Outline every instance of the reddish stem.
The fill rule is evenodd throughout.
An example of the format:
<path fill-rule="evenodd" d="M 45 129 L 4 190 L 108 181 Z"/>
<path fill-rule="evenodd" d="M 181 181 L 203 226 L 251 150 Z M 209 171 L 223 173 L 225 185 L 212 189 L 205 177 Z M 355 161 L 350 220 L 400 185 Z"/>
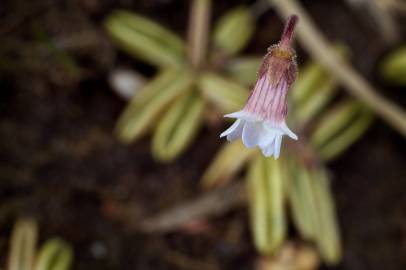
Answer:
<path fill-rule="evenodd" d="M 292 39 L 294 30 L 296 25 L 297 24 L 299 19 L 297 15 L 291 15 L 288 19 L 285 25 L 285 27 L 281 38 L 280 45 L 289 46 Z"/>

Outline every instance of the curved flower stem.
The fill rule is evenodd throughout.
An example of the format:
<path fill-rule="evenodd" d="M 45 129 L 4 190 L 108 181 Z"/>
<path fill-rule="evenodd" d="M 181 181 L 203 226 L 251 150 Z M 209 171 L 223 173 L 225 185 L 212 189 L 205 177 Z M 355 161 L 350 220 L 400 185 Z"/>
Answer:
<path fill-rule="evenodd" d="M 296 14 L 300 17 L 300 22 L 297 27 L 298 38 L 303 46 L 309 53 L 312 57 L 322 64 L 332 75 L 336 77 L 349 93 L 357 97 L 372 109 L 377 114 L 405 137 L 406 137 L 406 112 L 401 108 L 378 94 L 376 89 L 355 70 L 349 64 L 344 61 L 337 55 L 324 37 L 317 28 L 311 18 L 300 4 L 295 0 L 269 0 L 270 3 L 273 4 L 278 13 L 285 18 L 292 14 Z"/>
<path fill-rule="evenodd" d="M 193 68 L 198 68 L 202 66 L 207 54 L 208 45 L 211 8 L 211 0 L 194 0 L 191 5 L 188 29 L 188 57 L 191 64 Z"/>

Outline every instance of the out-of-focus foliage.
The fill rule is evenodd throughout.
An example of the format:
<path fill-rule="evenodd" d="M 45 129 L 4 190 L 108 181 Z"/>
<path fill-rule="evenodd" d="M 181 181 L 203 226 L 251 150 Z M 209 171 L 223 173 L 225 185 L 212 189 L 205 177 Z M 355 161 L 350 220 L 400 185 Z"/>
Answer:
<path fill-rule="evenodd" d="M 289 204 L 292 210 L 292 218 L 297 229 L 304 238 L 315 242 L 319 248 L 321 254 L 324 261 L 330 264 L 334 264 L 338 263 L 341 257 L 341 244 L 338 226 L 335 215 L 335 209 L 333 197 L 331 193 L 330 184 L 327 174 L 324 169 L 320 167 L 316 168 L 306 168 L 300 165 L 293 159 L 288 166 L 291 173 L 287 195 Z"/>
<path fill-rule="evenodd" d="M 243 49 L 250 39 L 254 31 L 254 19 L 251 14 L 249 9 L 245 7 L 239 7 L 232 10 L 224 15 L 219 21 L 214 31 L 213 42 L 215 48 L 219 48 L 226 53 L 231 55 L 236 54 Z"/>
<path fill-rule="evenodd" d="M 224 185 L 247 161 L 254 153 L 255 155 L 255 150 L 246 148 L 241 141 L 236 140 L 223 146 L 219 153 L 218 153 L 213 161 L 211 166 L 206 170 L 201 180 L 201 182 L 204 188 L 209 188 L 220 185 Z"/>
<path fill-rule="evenodd" d="M 223 113 L 229 113 L 240 109 L 244 104 L 248 96 L 248 92 L 246 88 L 243 87 L 237 83 L 226 79 L 214 73 L 208 73 L 202 75 L 199 81 L 199 86 L 204 96 L 208 99 Z"/>
<path fill-rule="evenodd" d="M 172 69 L 166 69 L 161 72 L 141 89 L 136 97 L 131 101 L 122 114 L 117 124 L 117 134 L 121 141 L 129 143 L 137 139 L 147 132 L 159 118 L 163 110 L 165 110 L 170 104 L 174 100 L 183 93 L 189 92 L 193 85 L 193 75 L 186 70 L 179 71 Z"/>
<path fill-rule="evenodd" d="M 337 85 L 333 78 L 317 63 L 309 62 L 300 70 L 298 79 L 291 90 L 289 120 L 299 133 L 299 142 L 285 144 L 283 157 L 277 160 L 265 159 L 259 151 L 245 148 L 241 146 L 241 142 L 228 143 L 222 147 L 202 178 L 202 185 L 207 188 L 222 185 L 236 174 L 244 165 L 248 167 L 247 177 L 253 239 L 258 250 L 267 255 L 275 255 L 283 243 L 286 236 L 287 224 L 286 218 L 287 212 L 285 207 L 289 205 L 292 220 L 297 230 L 303 238 L 316 244 L 324 261 L 329 264 L 335 264 L 341 260 L 341 240 L 335 213 L 334 200 L 331 193 L 330 182 L 324 163 L 337 157 L 354 143 L 366 130 L 370 125 L 373 119 L 373 114 L 359 102 L 347 97 L 343 97 L 336 102 Z M 239 151 L 238 157 L 234 151 Z"/>
<path fill-rule="evenodd" d="M 254 243 L 259 251 L 264 254 L 271 255 L 277 251 L 285 239 L 287 231 L 287 223 L 285 215 L 284 206 L 285 193 L 284 188 L 285 181 L 283 163 L 278 160 L 263 157 L 262 155 L 258 155 L 250 162 L 247 176 L 251 222 L 251 226 L 253 234 Z"/>
<path fill-rule="evenodd" d="M 38 255 L 34 270 L 67 270 L 71 268 L 73 257 L 73 252 L 71 247 L 67 243 L 62 240 L 58 238 L 54 238 L 47 241 L 41 248 L 38 253 Z"/>
<path fill-rule="evenodd" d="M 267 256 L 275 255 L 286 241 L 289 212 L 297 230 L 303 238 L 314 243 L 327 264 L 336 264 L 341 259 L 341 244 L 329 179 L 324 163 L 333 159 L 351 146 L 365 132 L 374 117 L 364 106 L 347 96 L 336 103 L 338 88 L 336 81 L 318 63 L 310 62 L 300 70 L 298 79 L 291 90 L 289 120 L 299 134 L 299 141 L 286 146 L 283 157 L 277 160 L 264 158 L 257 150 L 245 148 L 240 141 L 224 144 L 202 177 L 202 187 L 211 188 L 225 184 L 243 168 L 247 166 L 246 178 L 249 195 L 251 226 L 254 243 L 259 252 Z M 241 109 L 249 93 L 247 88 L 255 83 L 257 70 L 262 58 L 236 56 L 244 47 L 251 37 L 255 28 L 254 19 L 248 8 L 239 7 L 225 14 L 215 25 L 207 57 L 195 57 L 203 62 L 195 64 L 186 52 L 191 50 L 191 44 L 186 44 L 174 34 L 151 21 L 138 15 L 122 11 L 115 12 L 106 21 L 106 28 L 118 46 L 135 57 L 157 67 L 158 73 L 139 92 L 127 106 L 117 123 L 117 136 L 125 143 L 134 142 L 149 131 L 153 131 L 152 150 L 154 158 L 163 162 L 170 162 L 183 153 L 192 142 L 203 123 L 205 110 L 214 108 L 217 113 L 227 113 Z M 193 21 L 189 26 L 205 29 L 201 24 L 209 25 L 207 21 Z M 199 8 L 209 8 L 209 0 L 199 0 Z M 199 14 L 207 14 L 201 10 Z"/>
<path fill-rule="evenodd" d="M 311 143 L 319 152 L 320 158 L 324 160 L 329 160 L 339 155 L 349 146 L 360 137 L 369 126 L 373 118 L 372 113 L 362 105 L 357 102 L 351 101 L 345 101 L 334 108 L 323 117 L 317 125 L 315 132 L 312 135 L 310 139 Z"/>
<path fill-rule="evenodd" d="M 170 162 L 182 154 L 193 141 L 203 123 L 205 110 L 210 108 L 206 105 L 214 106 L 220 112 L 230 112 L 241 107 L 248 95 L 248 91 L 244 85 L 255 83 L 258 58 L 250 58 L 234 59 L 230 58 L 242 50 L 250 39 L 253 33 L 255 26 L 254 18 L 247 7 L 239 7 L 225 14 L 214 27 L 211 48 L 205 63 L 200 63 L 201 68 L 192 68 L 191 59 L 187 57 L 186 51 L 189 44 L 185 44 L 179 37 L 147 18 L 125 11 L 116 11 L 105 21 L 105 25 L 114 42 L 122 49 L 138 59 L 142 60 L 158 68 L 158 74 L 141 88 L 125 109 L 118 121 L 116 131 L 119 139 L 125 143 L 133 143 L 146 133 L 153 129 L 153 138 L 152 151 L 155 158 L 162 162 Z M 199 6 L 205 7 L 209 5 L 207 0 L 203 0 Z M 209 24 L 205 20 L 198 23 L 190 23 L 191 27 L 200 23 Z M 218 64 L 218 58 L 224 59 Z M 239 77 L 238 81 L 230 80 Z M 214 68 L 218 73 L 209 69 Z M 243 72 L 246 76 L 240 76 Z"/>
<path fill-rule="evenodd" d="M 47 241 L 37 251 L 37 245 L 38 227 L 35 221 L 31 219 L 19 219 L 14 226 L 10 244 L 10 250 L 8 258 L 8 263 L 7 270 L 70 270 L 73 259 L 73 252 L 71 246 L 59 238 L 54 238 Z"/>
<path fill-rule="evenodd" d="M 337 84 L 331 76 L 328 76 L 328 73 L 323 70 L 321 66 L 313 62 L 309 62 L 304 68 L 300 70 L 300 74 L 291 92 L 291 99 L 295 106 L 291 106 L 294 111 L 301 112 L 295 114 L 295 120 L 300 126 L 304 126 L 325 107 L 330 100 L 334 98 L 337 92 Z"/>
<path fill-rule="evenodd" d="M 153 65 L 161 67 L 168 66 L 178 66 L 182 64 L 185 56 L 185 47 L 183 41 L 173 33 L 160 25 L 146 18 L 126 11 L 118 10 L 113 13 L 107 20 L 105 25 L 109 33 L 115 42 L 119 44 L 122 49 L 133 56 Z"/>
<path fill-rule="evenodd" d="M 202 116 L 205 103 L 205 101 L 201 96 L 193 92 L 191 92 L 186 95 L 179 97 L 171 106 L 166 114 L 160 119 L 153 137 L 153 153 L 155 153 L 157 159 L 162 161 L 171 160 L 175 157 L 189 144 L 196 134 L 203 120 Z"/>
<path fill-rule="evenodd" d="M 250 86 L 256 83 L 257 75 L 257 71 L 263 59 L 259 57 L 241 57 L 239 58 L 230 59 L 225 65 L 226 73 L 235 80 L 245 86 Z"/>
<path fill-rule="evenodd" d="M 37 224 L 33 221 L 29 219 L 22 219 L 17 221 L 15 225 L 12 233 L 10 247 L 10 251 L 8 259 L 8 270 L 29 270 L 33 269 L 34 262 L 35 256 L 35 250 L 37 242 Z"/>
<path fill-rule="evenodd" d="M 380 69 L 383 77 L 389 82 L 400 85 L 405 86 L 406 84 L 406 46 L 402 46 L 393 51 L 385 58 L 381 64 Z"/>

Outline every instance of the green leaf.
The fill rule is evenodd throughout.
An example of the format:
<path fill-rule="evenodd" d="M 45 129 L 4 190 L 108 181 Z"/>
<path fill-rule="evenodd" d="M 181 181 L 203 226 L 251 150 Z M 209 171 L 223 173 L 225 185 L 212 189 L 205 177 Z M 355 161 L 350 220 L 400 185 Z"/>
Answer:
<path fill-rule="evenodd" d="M 323 168 L 314 168 L 310 169 L 305 167 L 296 161 L 291 161 L 290 171 L 292 175 L 288 193 L 289 201 L 292 210 L 291 212 L 294 223 L 298 231 L 304 239 L 310 240 L 316 243 L 325 262 L 329 264 L 336 264 L 341 258 L 341 243 L 339 231 L 335 213 L 334 201 L 331 192 L 328 178 L 326 173 Z"/>
<path fill-rule="evenodd" d="M 406 46 L 404 45 L 390 53 L 382 62 L 380 66 L 380 70 L 383 76 L 386 80 L 395 84 L 402 85 L 406 85 Z"/>
<path fill-rule="evenodd" d="M 321 65 L 315 62 L 310 62 L 305 65 L 305 67 L 301 69 L 299 75 L 292 88 L 290 92 L 290 95 L 295 105 L 304 103 L 308 99 L 309 99 L 312 94 L 319 89 L 320 84 L 324 83 L 329 76 L 327 72 L 323 68 Z"/>
<path fill-rule="evenodd" d="M 248 96 L 248 92 L 247 89 L 235 82 L 226 79 L 220 76 L 213 73 L 204 73 L 198 80 L 198 88 L 202 91 L 203 95 L 217 107 L 225 113 L 230 113 L 242 109 Z"/>
<path fill-rule="evenodd" d="M 345 101 L 335 107 L 325 114 L 321 120 L 318 123 L 311 137 L 311 142 L 315 147 L 319 149 L 340 132 L 350 125 L 352 120 L 354 119 L 359 111 L 360 107 L 359 103 L 355 101 Z"/>
<path fill-rule="evenodd" d="M 155 78 L 145 85 L 129 104 L 127 106 L 118 121 L 116 129 L 117 134 L 120 140 L 126 143 L 129 143 L 135 141 L 148 131 L 148 130 L 154 123 L 161 112 L 177 97 L 191 89 L 194 82 L 194 76 L 189 71 L 183 70 L 168 69 L 163 71 Z"/>
<path fill-rule="evenodd" d="M 337 264 L 341 259 L 341 243 L 340 234 L 335 211 L 334 199 L 331 190 L 329 180 L 325 171 L 321 169 L 322 170 L 314 170 L 311 175 L 313 188 L 316 202 L 318 217 L 318 227 L 319 229 L 316 235 L 317 237 L 317 243 L 321 253 L 322 257 L 326 263 L 333 265 Z"/>
<path fill-rule="evenodd" d="M 184 152 L 196 136 L 203 119 L 203 114 L 205 103 L 201 96 L 193 92 L 187 94 L 178 98 L 171 106 L 159 122 L 153 137 L 152 146 L 153 155 L 158 160 L 166 162 L 172 161 L 174 159 Z"/>
<path fill-rule="evenodd" d="M 374 117 L 371 111 L 367 108 L 363 108 L 358 116 L 355 120 L 336 136 L 332 139 L 327 142 L 323 147 L 318 150 L 320 156 L 324 161 L 328 161 L 334 159 L 342 153 L 354 143 L 363 135 L 373 122 Z"/>
<path fill-rule="evenodd" d="M 73 252 L 71 246 L 64 242 L 64 241 L 57 238 L 49 240 L 44 244 L 39 252 L 36 265 L 35 270 L 66 270 L 70 269 L 72 263 L 73 257 Z"/>
<path fill-rule="evenodd" d="M 220 18 L 218 23 L 215 25 L 213 38 L 215 47 L 219 48 L 226 52 L 227 54 L 232 55 L 236 54 L 244 48 L 252 36 L 254 31 L 255 27 L 254 19 L 250 11 L 247 7 L 239 7 L 230 11 Z"/>
<path fill-rule="evenodd" d="M 245 86 L 252 86 L 256 83 L 257 77 L 257 73 L 262 62 L 262 58 L 258 57 L 244 57 L 240 58 L 231 59 L 225 63 L 225 67 L 227 74 L 233 79 Z"/>
<path fill-rule="evenodd" d="M 105 20 L 105 27 L 115 42 L 125 51 L 135 57 L 153 65 L 161 66 L 179 66 L 183 64 L 185 60 L 185 50 L 183 42 L 176 35 L 152 21 L 141 16 L 125 11 L 116 11 Z"/>
<path fill-rule="evenodd" d="M 255 245 L 258 251 L 266 255 L 272 255 L 276 252 L 283 242 L 286 236 L 286 224 L 284 208 L 284 198 L 283 171 L 281 161 L 270 158 L 266 159 L 261 154 L 250 164 L 247 177 L 249 197 L 249 201 L 251 220 L 251 228 L 253 235 Z"/>
<path fill-rule="evenodd" d="M 253 149 L 247 149 L 243 144 L 241 140 L 237 140 L 232 142 L 224 144 L 220 150 L 216 155 L 211 163 L 204 173 L 201 179 L 201 185 L 205 188 L 211 188 L 224 185 L 230 180 L 232 176 L 236 174 L 246 163 L 253 155 L 253 154 L 257 152 Z"/>
<path fill-rule="evenodd" d="M 290 165 L 291 179 L 289 187 L 288 195 L 291 211 L 293 221 L 298 231 L 303 238 L 309 240 L 314 240 L 317 233 L 317 210 L 309 172 L 296 161 L 291 161 Z"/>
<path fill-rule="evenodd" d="M 304 68 L 300 70 L 298 78 L 294 84 L 290 94 L 293 103 L 292 110 L 298 125 L 302 126 L 302 127 L 309 123 L 315 116 L 321 112 L 336 95 L 338 91 L 338 84 L 332 75 L 325 71 L 321 64 L 314 62 L 308 62 Z M 348 54 L 346 47 L 337 44 L 334 49 L 345 59 Z"/>
<path fill-rule="evenodd" d="M 311 95 L 311 97 L 301 104 L 295 108 L 295 118 L 300 126 L 304 126 L 310 122 L 314 117 L 324 109 L 327 105 L 335 96 L 337 92 L 338 88 L 337 89 L 338 83 L 332 78 L 328 77 L 322 81 L 318 87 L 317 91 Z"/>
<path fill-rule="evenodd" d="M 30 219 L 19 219 L 14 226 L 12 236 L 11 235 L 10 251 L 8 261 L 8 270 L 29 270 L 33 269 L 33 264 L 34 262 L 38 231 L 36 222 Z"/>

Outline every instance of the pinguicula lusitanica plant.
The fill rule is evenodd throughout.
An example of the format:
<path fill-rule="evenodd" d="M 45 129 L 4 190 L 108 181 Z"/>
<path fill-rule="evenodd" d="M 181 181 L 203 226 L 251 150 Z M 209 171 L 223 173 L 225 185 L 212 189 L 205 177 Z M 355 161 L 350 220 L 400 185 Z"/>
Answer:
<path fill-rule="evenodd" d="M 265 153 L 252 148 L 248 149 L 239 139 L 224 145 L 202 177 L 202 184 L 206 189 L 224 184 L 245 167 L 249 197 L 249 208 L 251 219 L 251 229 L 255 245 L 260 253 L 269 256 L 275 254 L 287 238 L 288 217 L 287 207 L 297 230 L 302 238 L 316 244 L 325 261 L 332 264 L 340 261 L 341 247 L 329 177 L 325 164 L 338 156 L 360 137 L 371 123 L 372 115 L 364 106 L 349 97 L 337 97 L 337 82 L 317 63 L 310 62 L 302 68 L 288 95 L 279 94 L 290 104 L 288 117 L 278 117 L 278 125 L 286 124 L 295 132 L 282 131 L 294 138 L 298 135 L 299 141 L 286 141 L 279 159 L 267 158 L 262 154 L 279 156 L 279 134 L 269 138 L 278 139 L 263 145 L 256 139 L 246 141 L 248 146 L 259 145 Z M 278 64 L 268 62 L 276 57 L 291 59 L 291 54 L 272 46 L 266 58 L 236 56 L 244 47 L 254 31 L 254 18 L 248 8 L 240 7 L 229 12 L 216 23 L 213 33 L 209 35 L 210 0 L 194 0 L 192 4 L 190 17 L 188 43 L 184 42 L 173 33 L 148 19 L 126 11 L 116 11 L 106 21 L 106 27 L 116 44 L 131 55 L 156 67 L 157 73 L 129 103 L 120 117 L 117 126 L 117 135 L 124 143 L 134 142 L 149 131 L 153 130 L 152 149 L 154 157 L 161 161 L 171 161 L 180 155 L 194 139 L 208 112 L 219 117 L 242 109 L 255 112 L 254 100 L 263 101 L 267 100 L 254 95 L 248 100 L 249 92 L 247 88 L 255 85 L 258 69 L 259 83 L 266 83 L 266 77 L 260 76 L 265 73 L 275 75 L 270 67 Z M 285 83 L 291 85 L 293 78 L 284 78 Z M 264 59 L 269 68 L 259 68 Z M 286 40 L 290 47 L 292 41 L 289 33 Z M 267 92 L 253 90 L 258 94 Z M 247 108 L 243 108 L 248 99 Z M 287 111 L 281 110 L 283 116 Z"/>
<path fill-rule="evenodd" d="M 319 64 L 311 62 L 305 65 L 301 70 L 289 94 L 290 112 L 287 116 L 286 104 L 283 99 L 296 74 L 287 68 L 294 64 L 273 64 L 269 58 L 274 50 L 280 48 L 280 43 L 270 50 L 264 61 L 268 65 L 266 71 L 277 78 L 285 91 L 271 83 L 264 89 L 264 67 L 259 68 L 258 81 L 246 104 L 238 115 L 240 120 L 222 134 L 230 140 L 242 137 L 242 141 L 237 140 L 227 144 L 221 149 L 202 177 L 202 185 L 207 188 L 224 184 L 244 166 L 248 166 L 246 175 L 251 221 L 251 229 L 256 248 L 263 254 L 269 256 L 276 254 L 287 238 L 288 214 L 289 213 L 298 232 L 305 240 L 315 243 L 322 257 L 327 264 L 335 264 L 341 260 L 341 241 L 335 213 L 334 199 L 331 192 L 329 175 L 325 166 L 327 162 L 337 157 L 361 136 L 372 122 L 373 115 L 365 106 L 348 97 L 336 98 L 337 83 Z M 282 155 L 278 160 L 280 143 L 268 141 L 276 138 L 273 134 L 277 125 L 283 127 L 276 136 L 287 134 L 294 138 L 299 137 L 299 141 L 288 141 Z M 291 61 L 289 54 L 277 51 L 275 55 Z M 285 120 L 295 129 L 296 135 L 287 130 Z M 339 45 L 336 49 L 345 57 L 345 50 Z M 262 151 L 252 148 L 257 145 Z M 265 157 L 271 155 L 275 156 L 270 158 Z M 285 76 L 280 77 L 283 72 Z M 247 121 L 250 125 L 246 126 Z"/>
<path fill-rule="evenodd" d="M 8 257 L 7 267 L 4 269 L 11 270 L 67 270 L 71 269 L 73 258 L 73 252 L 71 246 L 64 241 L 58 238 L 52 238 L 44 243 L 38 251 L 37 249 L 38 227 L 36 222 L 34 220 L 27 218 L 21 218 L 15 223 L 11 237 L 10 244 L 10 249 Z"/>

